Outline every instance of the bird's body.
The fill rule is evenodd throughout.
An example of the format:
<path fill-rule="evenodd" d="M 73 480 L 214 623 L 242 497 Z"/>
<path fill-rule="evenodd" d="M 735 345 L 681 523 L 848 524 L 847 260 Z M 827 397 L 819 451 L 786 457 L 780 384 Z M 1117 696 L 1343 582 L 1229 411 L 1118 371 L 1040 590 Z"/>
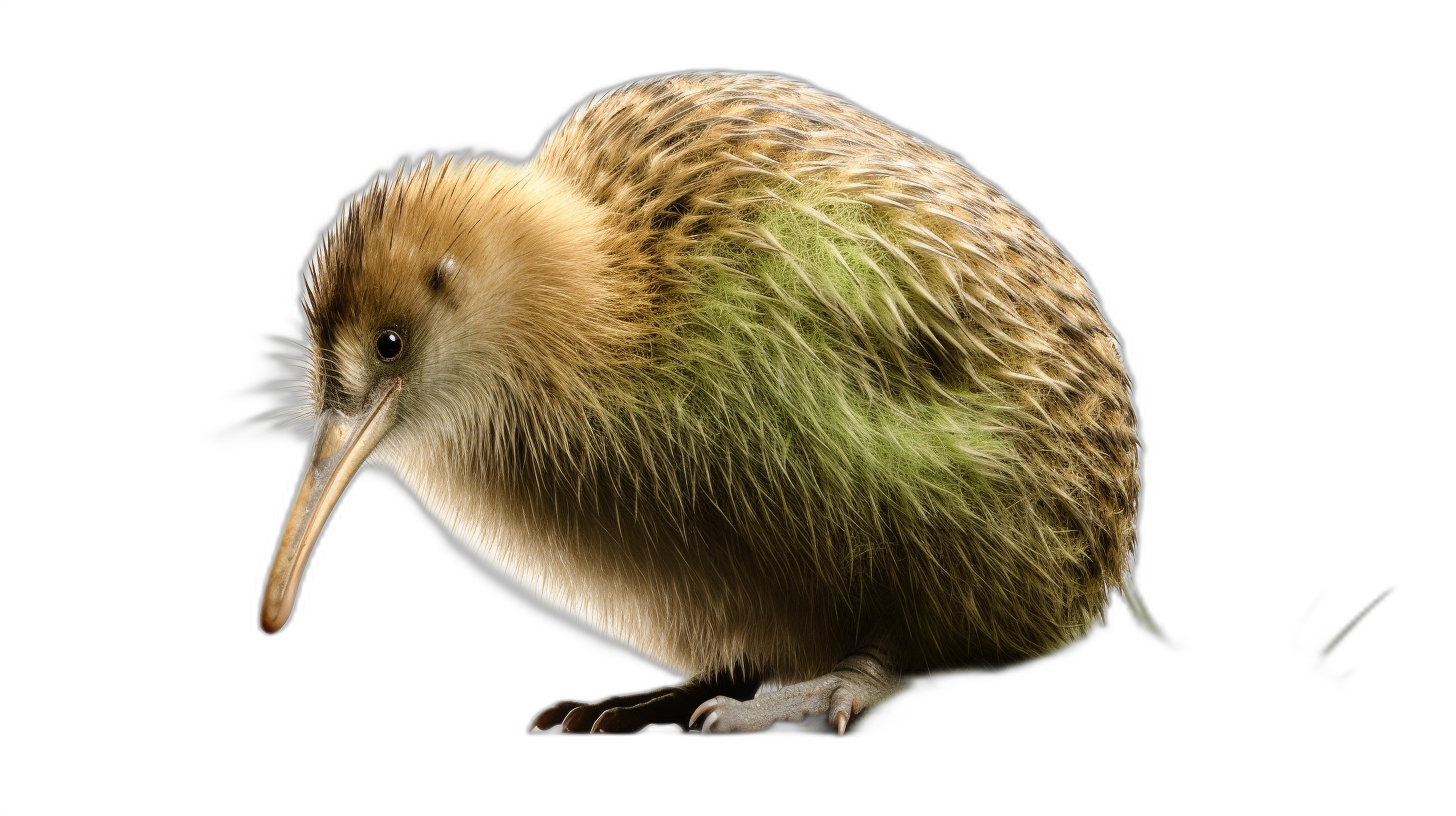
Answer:
<path fill-rule="evenodd" d="M 951 157 L 836 99 L 799 84 L 764 76 L 682 75 L 638 83 L 595 100 L 565 122 L 530 164 L 517 168 L 482 160 L 422 167 L 365 191 L 320 248 L 307 299 L 314 353 L 313 406 L 355 423 L 320 433 L 317 493 L 337 460 L 379 455 L 454 529 L 553 598 L 688 676 L 808 683 L 845 671 L 849 656 L 876 661 L 872 674 L 1003 662 L 1043 654 L 1082 634 L 1125 578 L 1133 550 L 1138 482 L 1134 417 L 1118 349 L 1082 276 L 1025 215 Z M 288 532 L 269 591 L 289 601 L 311 539 L 287 558 Z M 392 360 L 381 331 L 403 344 Z"/>

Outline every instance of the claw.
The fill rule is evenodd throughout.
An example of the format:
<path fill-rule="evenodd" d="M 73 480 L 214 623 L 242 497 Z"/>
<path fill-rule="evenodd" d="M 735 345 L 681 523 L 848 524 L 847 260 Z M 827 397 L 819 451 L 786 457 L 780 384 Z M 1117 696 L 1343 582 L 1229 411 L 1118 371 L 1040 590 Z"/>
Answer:
<path fill-rule="evenodd" d="M 859 710 L 855 703 L 854 695 L 848 688 L 841 686 L 834 691 L 830 699 L 829 712 L 829 721 L 836 726 L 839 734 L 844 735 L 850 717 Z"/>
<path fill-rule="evenodd" d="M 607 715 L 611 710 L 609 712 L 605 712 L 595 720 L 588 732 L 591 733 L 606 733 L 606 729 L 602 727 L 604 719 L 607 719 Z"/>
<path fill-rule="evenodd" d="M 537 729 L 545 731 L 561 724 L 568 717 L 572 710 L 583 705 L 582 703 L 573 701 L 564 701 L 552 706 L 539 714 L 528 730 Z"/>
<path fill-rule="evenodd" d="M 690 729 L 695 724 L 700 716 L 710 712 L 719 705 L 728 700 L 728 698 L 723 696 L 717 696 L 702 703 L 695 709 L 690 718 L 688 724 Z M 708 722 L 716 720 L 716 715 L 710 714 L 709 720 L 705 720 L 703 730 L 707 732 Z"/>
<path fill-rule="evenodd" d="M 591 725 L 595 723 L 595 718 L 586 715 L 587 706 L 581 706 L 572 710 L 562 722 L 562 733 L 572 733 L 589 732 Z"/>

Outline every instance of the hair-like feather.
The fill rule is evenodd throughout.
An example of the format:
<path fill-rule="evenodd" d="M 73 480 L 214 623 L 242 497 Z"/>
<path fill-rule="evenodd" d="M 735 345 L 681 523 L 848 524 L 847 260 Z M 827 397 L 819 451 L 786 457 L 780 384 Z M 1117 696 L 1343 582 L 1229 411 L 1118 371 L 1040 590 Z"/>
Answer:
<path fill-rule="evenodd" d="M 373 379 L 372 339 L 382 327 L 401 331 L 409 355 L 398 428 L 379 450 L 433 510 L 502 565 L 658 660 L 691 674 L 746 666 L 785 683 L 824 674 L 872 632 L 884 632 L 905 669 L 1007 661 L 1044 653 L 1084 633 L 1130 568 L 1138 487 L 1135 423 L 1119 351 L 1082 276 L 1024 214 L 952 157 L 822 92 L 773 77 L 697 74 L 643 81 L 593 100 L 569 119 L 521 169 L 482 159 L 424 164 L 374 184 L 350 204 L 319 250 L 304 297 L 313 351 L 311 392 L 316 409 L 358 405 Z"/>

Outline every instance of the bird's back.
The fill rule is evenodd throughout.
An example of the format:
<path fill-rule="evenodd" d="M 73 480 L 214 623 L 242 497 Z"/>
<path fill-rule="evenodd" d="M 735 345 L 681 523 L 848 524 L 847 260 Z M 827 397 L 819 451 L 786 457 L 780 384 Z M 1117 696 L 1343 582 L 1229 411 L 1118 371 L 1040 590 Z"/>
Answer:
<path fill-rule="evenodd" d="M 530 169 L 564 180 L 609 216 L 616 269 L 653 331 L 622 373 L 606 383 L 590 427 L 562 430 L 611 440 L 611 455 L 563 454 L 559 467 L 583 470 L 542 488 L 563 494 L 553 507 L 578 501 L 585 516 L 571 523 L 579 561 L 598 566 L 596 585 L 576 600 L 650 653 L 694 672 L 748 660 L 787 680 L 823 672 L 873 629 L 905 643 L 904 666 L 929 667 L 1043 654 L 1083 632 L 1130 566 L 1138 485 L 1134 418 L 1117 346 L 1083 277 L 1027 217 L 952 157 L 828 95 L 783 79 L 732 75 L 683 75 L 639 83 L 597 99 L 570 118 L 542 149 Z"/>

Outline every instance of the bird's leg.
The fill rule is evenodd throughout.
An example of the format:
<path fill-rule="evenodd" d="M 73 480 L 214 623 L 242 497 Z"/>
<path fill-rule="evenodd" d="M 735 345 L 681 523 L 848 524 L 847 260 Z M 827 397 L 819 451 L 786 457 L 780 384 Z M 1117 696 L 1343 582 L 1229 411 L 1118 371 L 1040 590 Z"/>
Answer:
<path fill-rule="evenodd" d="M 678 686 L 668 687 L 638 694 L 612 697 L 595 704 L 567 701 L 559 703 L 543 711 L 532 724 L 534 728 L 546 730 L 561 723 L 563 732 L 634 732 L 652 724 L 676 724 L 687 731 L 691 714 L 701 700 L 718 695 L 716 699 L 750 699 L 762 682 L 755 672 L 740 670 L 736 672 L 721 672 L 699 675 Z"/>
<path fill-rule="evenodd" d="M 703 733 L 763 730 L 778 721 L 796 721 L 828 712 L 829 719 L 843 735 L 851 717 L 882 700 L 899 687 L 899 675 L 879 645 L 869 644 L 860 648 L 840 662 L 831 673 L 812 680 L 785 687 L 750 700 L 740 701 L 720 696 L 703 703 L 691 714 L 690 726 L 701 719 Z"/>

